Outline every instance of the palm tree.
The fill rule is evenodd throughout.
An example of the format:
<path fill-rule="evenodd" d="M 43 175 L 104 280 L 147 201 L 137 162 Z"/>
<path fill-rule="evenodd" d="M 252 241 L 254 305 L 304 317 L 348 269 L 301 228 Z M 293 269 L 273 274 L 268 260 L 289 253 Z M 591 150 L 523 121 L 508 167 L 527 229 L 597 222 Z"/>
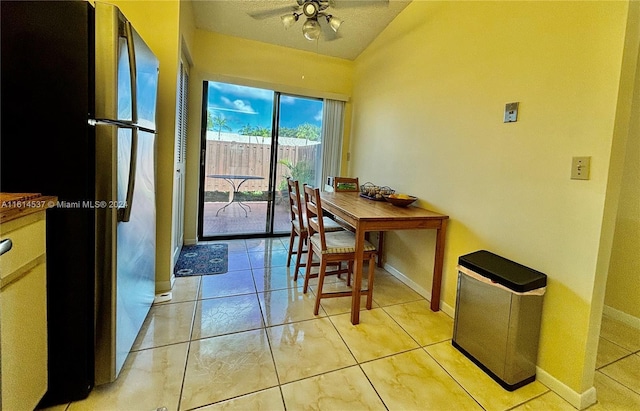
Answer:
<path fill-rule="evenodd" d="M 209 111 L 207 121 L 207 128 L 215 130 L 217 127 L 218 135 L 218 140 L 222 139 L 221 138 L 221 130 L 224 129 L 228 131 L 232 131 L 232 128 L 227 124 L 227 120 L 223 117 L 216 113 L 215 117 L 213 117 L 211 112 Z"/>
<path fill-rule="evenodd" d="M 254 129 L 253 128 L 251 125 L 248 124 L 239 129 L 238 133 L 241 135 L 249 136 L 252 135 Z"/>
<path fill-rule="evenodd" d="M 283 173 L 283 180 L 279 184 L 279 189 L 283 191 L 286 187 L 286 179 L 291 178 L 295 180 L 298 180 L 300 184 L 312 184 L 315 177 L 315 172 L 312 166 L 309 162 L 303 160 L 298 162 L 294 166 L 289 159 L 283 159 L 278 161 L 279 163 L 284 165 L 288 170 L 289 174 Z"/>
<path fill-rule="evenodd" d="M 305 138 L 307 145 L 309 141 L 318 141 L 320 138 L 320 127 L 307 123 L 299 125 L 296 129 L 296 138 Z"/>

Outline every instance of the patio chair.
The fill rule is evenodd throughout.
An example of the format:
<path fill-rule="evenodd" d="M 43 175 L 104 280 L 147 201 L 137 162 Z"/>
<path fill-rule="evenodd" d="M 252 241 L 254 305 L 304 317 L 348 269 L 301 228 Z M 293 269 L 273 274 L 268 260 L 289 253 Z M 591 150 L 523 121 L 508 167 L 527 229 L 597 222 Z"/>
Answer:
<path fill-rule="evenodd" d="M 288 177 L 287 181 L 288 195 L 290 207 L 292 225 L 289 244 L 287 267 L 290 267 L 292 255 L 296 253 L 296 261 L 294 275 L 294 281 L 297 281 L 298 273 L 301 263 L 301 255 L 308 252 L 306 246 L 308 234 L 306 216 L 303 210 L 304 206 L 301 202 L 301 198 L 299 188 L 299 182 Z M 340 231 L 344 228 L 336 222 L 325 216 L 324 223 L 327 231 Z M 294 239 L 298 236 L 298 244 L 296 252 L 293 249 Z"/>
<path fill-rule="evenodd" d="M 314 314 L 318 315 L 321 298 L 347 297 L 352 295 L 352 291 L 330 292 L 323 292 L 324 279 L 326 275 L 338 273 L 343 270 L 334 271 L 327 273 L 326 269 L 328 264 L 346 262 L 348 263 L 348 272 L 351 273 L 355 256 L 355 236 L 351 231 L 326 232 L 324 225 L 324 219 L 317 217 L 322 215 L 322 209 L 319 189 L 304 185 L 306 213 L 309 223 L 309 256 L 307 260 L 307 267 L 303 292 L 307 292 L 309 279 L 318 276 Z M 367 296 L 366 308 L 371 310 L 375 263 L 375 256 L 377 252 L 375 246 L 365 240 L 364 249 L 364 259 L 369 261 L 367 290 L 359 290 L 360 294 Z M 315 253 L 320 260 L 319 271 L 317 275 L 312 274 L 310 270 L 312 257 Z"/>

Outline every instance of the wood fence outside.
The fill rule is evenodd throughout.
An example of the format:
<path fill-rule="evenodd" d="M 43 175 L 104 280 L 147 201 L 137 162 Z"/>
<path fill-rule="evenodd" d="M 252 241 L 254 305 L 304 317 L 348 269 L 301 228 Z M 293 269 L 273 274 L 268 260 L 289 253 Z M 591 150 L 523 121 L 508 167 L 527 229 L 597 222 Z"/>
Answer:
<path fill-rule="evenodd" d="M 242 184 L 240 191 L 267 191 L 271 154 L 271 146 L 267 144 L 207 140 L 205 174 L 205 191 L 221 191 L 226 192 L 230 190 L 230 186 L 228 182 L 220 178 L 210 178 L 209 175 L 239 175 L 262 176 L 263 180 L 248 180 Z M 315 166 L 318 157 L 319 143 L 302 146 L 292 146 L 278 145 L 278 160 L 288 160 L 293 166 L 301 161 L 306 161 Z M 277 172 L 276 185 L 289 174 L 289 169 L 279 162 L 277 166 Z"/>

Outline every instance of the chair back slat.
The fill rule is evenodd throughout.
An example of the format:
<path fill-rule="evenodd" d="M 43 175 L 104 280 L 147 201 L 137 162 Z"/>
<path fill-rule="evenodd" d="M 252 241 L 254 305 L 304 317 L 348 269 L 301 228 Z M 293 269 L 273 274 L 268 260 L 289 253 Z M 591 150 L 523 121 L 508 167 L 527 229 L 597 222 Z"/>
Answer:
<path fill-rule="evenodd" d="M 306 210 L 307 220 L 309 227 L 309 237 L 318 233 L 321 243 L 322 250 L 325 251 L 326 247 L 325 233 L 324 226 L 320 195 L 320 191 L 318 188 L 314 188 L 305 184 L 304 189 L 305 206 Z"/>
<path fill-rule="evenodd" d="M 358 178 L 344 177 L 334 177 L 333 182 L 333 188 L 335 192 L 359 192 L 360 190 L 359 182 Z"/>
<path fill-rule="evenodd" d="M 301 231 L 305 230 L 305 225 L 303 215 L 301 211 L 301 199 L 299 187 L 299 182 L 290 178 L 287 179 L 287 184 L 289 199 L 291 215 L 292 222 L 295 221 L 298 223 Z"/>

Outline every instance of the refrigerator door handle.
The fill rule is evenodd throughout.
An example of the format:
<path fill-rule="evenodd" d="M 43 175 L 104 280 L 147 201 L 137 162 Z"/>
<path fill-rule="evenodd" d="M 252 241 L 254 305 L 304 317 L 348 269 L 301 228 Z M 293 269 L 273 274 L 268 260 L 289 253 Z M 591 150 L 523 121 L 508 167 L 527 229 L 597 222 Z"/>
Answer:
<path fill-rule="evenodd" d="M 128 180 L 125 203 L 120 205 L 118 209 L 117 216 L 119 222 L 129 222 L 130 220 L 134 192 L 137 163 L 138 129 L 134 127 L 132 130 L 130 162 Z"/>
<path fill-rule="evenodd" d="M 119 207 L 117 215 L 119 222 L 128 222 L 130 218 L 133 201 L 137 163 L 138 130 L 135 126 L 132 130 L 131 151 L 129 174 L 127 188 L 125 203 Z M 127 43 L 129 66 L 129 73 L 131 86 L 131 107 L 132 123 L 136 126 L 138 122 L 137 103 L 137 74 L 133 30 L 131 23 L 128 21 L 125 22 L 125 34 Z"/>
<path fill-rule="evenodd" d="M 134 41 L 133 28 L 130 22 L 126 20 L 125 25 L 125 32 L 127 44 L 130 76 L 131 98 L 131 109 L 132 123 L 136 126 L 138 123 L 138 114 L 137 110 L 138 106 L 137 95 L 137 72 Z"/>

